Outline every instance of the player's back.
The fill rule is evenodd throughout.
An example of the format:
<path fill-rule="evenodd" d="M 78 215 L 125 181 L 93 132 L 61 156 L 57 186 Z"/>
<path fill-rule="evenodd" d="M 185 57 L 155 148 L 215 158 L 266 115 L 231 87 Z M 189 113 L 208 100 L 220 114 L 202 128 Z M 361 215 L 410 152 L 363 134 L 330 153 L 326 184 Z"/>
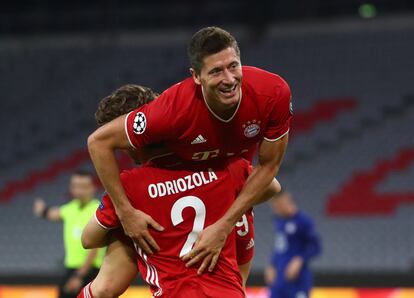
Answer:
<path fill-rule="evenodd" d="M 177 170 L 169 170 L 146 166 L 132 170 L 121 175 L 124 187 L 131 202 L 134 207 L 150 215 L 166 229 L 162 232 L 150 231 L 153 237 L 160 247 L 160 251 L 152 255 L 146 255 L 139 249 L 140 258 L 138 263 L 143 278 L 151 285 L 155 296 L 170 297 L 186 297 L 190 294 L 194 297 L 244 297 L 241 280 L 236 261 L 234 232 L 230 234 L 220 256 L 219 261 L 213 273 L 206 273 L 202 275 L 197 275 L 197 268 L 186 268 L 184 262 L 179 258 L 190 251 L 199 233 L 207 226 L 212 224 L 222 217 L 231 205 L 243 185 L 245 179 L 248 175 L 248 165 L 246 161 L 239 159 L 230 163 L 228 167 L 216 167 L 208 169 Z"/>

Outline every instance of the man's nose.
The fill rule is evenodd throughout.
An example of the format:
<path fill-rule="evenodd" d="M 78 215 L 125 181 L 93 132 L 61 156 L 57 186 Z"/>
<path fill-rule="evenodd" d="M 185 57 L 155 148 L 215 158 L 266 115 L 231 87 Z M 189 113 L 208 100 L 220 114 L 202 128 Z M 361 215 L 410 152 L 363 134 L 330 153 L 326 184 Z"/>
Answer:
<path fill-rule="evenodd" d="M 235 78 L 233 74 L 227 69 L 225 69 L 223 73 L 224 76 L 223 83 L 231 85 L 235 83 Z"/>

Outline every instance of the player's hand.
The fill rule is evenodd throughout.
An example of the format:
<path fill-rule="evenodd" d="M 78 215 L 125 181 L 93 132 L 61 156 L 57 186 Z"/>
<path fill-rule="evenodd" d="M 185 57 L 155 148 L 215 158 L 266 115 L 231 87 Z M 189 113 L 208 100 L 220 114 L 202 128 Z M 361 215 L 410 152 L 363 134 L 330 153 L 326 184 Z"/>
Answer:
<path fill-rule="evenodd" d="M 152 227 L 154 229 L 158 231 L 163 231 L 164 229 L 160 224 L 155 221 L 152 217 L 145 213 L 139 210 L 132 209 L 120 215 L 120 220 L 124 229 L 126 235 L 130 237 L 144 252 L 148 254 L 152 254 L 160 250 L 158 245 L 149 232 L 148 227 Z"/>
<path fill-rule="evenodd" d="M 81 289 L 83 284 L 83 280 L 81 277 L 77 276 L 73 276 L 68 280 L 64 286 L 64 291 L 67 293 L 79 293 L 80 289 Z"/>
<path fill-rule="evenodd" d="M 266 285 L 270 286 L 271 285 L 274 283 L 277 277 L 277 273 L 276 269 L 272 266 L 267 266 L 265 269 L 264 273 L 264 277 Z"/>
<path fill-rule="evenodd" d="M 215 224 L 211 225 L 206 228 L 199 234 L 197 239 L 192 249 L 189 253 L 182 257 L 182 259 L 186 264 L 187 267 L 190 267 L 197 263 L 201 261 L 202 262 L 199 268 L 197 273 L 201 274 L 208 268 L 208 272 L 212 272 L 214 268 L 217 263 L 220 253 L 226 241 L 229 232 L 227 228 L 217 221 Z"/>
<path fill-rule="evenodd" d="M 46 204 L 44 200 L 40 198 L 36 198 L 33 205 L 33 213 L 38 217 L 42 217 L 42 215 L 46 207 Z"/>
<path fill-rule="evenodd" d="M 303 265 L 303 261 L 302 257 L 296 256 L 291 259 L 286 268 L 285 275 L 286 280 L 291 281 L 295 280 L 298 277 Z"/>

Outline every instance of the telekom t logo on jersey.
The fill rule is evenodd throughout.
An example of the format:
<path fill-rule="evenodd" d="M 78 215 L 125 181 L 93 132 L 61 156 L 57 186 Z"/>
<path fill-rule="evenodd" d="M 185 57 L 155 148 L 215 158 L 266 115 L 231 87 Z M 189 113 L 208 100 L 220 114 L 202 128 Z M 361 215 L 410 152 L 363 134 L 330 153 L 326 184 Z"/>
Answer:
<path fill-rule="evenodd" d="M 215 158 L 221 155 L 223 156 L 230 157 L 236 155 L 236 153 L 230 152 L 225 152 L 221 153 L 220 149 L 214 149 L 216 150 L 212 150 L 199 152 L 194 153 L 192 157 L 193 160 L 201 161 L 210 159 Z M 239 154 L 242 154 L 248 152 L 248 149 L 244 149 L 240 151 Z"/>

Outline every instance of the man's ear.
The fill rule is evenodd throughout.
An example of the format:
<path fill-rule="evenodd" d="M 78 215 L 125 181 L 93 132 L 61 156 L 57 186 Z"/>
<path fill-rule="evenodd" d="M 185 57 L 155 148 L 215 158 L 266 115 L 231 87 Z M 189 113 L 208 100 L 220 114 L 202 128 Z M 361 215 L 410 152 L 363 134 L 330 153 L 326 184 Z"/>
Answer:
<path fill-rule="evenodd" d="M 190 68 L 189 70 L 194 81 L 197 85 L 201 85 L 201 81 L 199 76 L 193 68 Z"/>

